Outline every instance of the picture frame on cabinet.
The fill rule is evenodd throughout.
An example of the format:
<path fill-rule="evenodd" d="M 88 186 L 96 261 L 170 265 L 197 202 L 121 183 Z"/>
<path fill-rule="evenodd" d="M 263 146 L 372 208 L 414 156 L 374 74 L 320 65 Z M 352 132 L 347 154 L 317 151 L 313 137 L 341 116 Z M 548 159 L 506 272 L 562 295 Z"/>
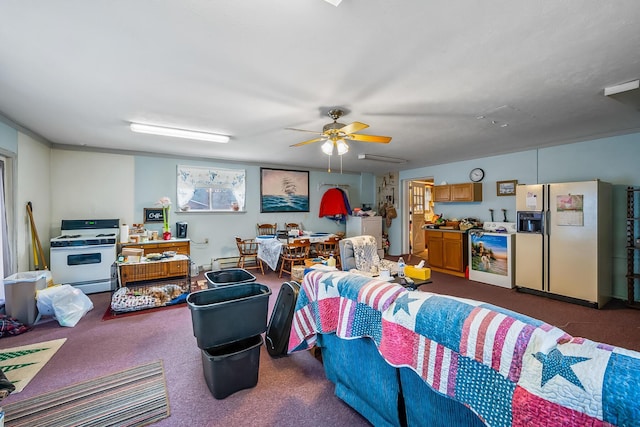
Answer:
<path fill-rule="evenodd" d="M 496 181 L 497 196 L 515 196 L 516 192 L 517 180 L 507 180 L 503 181 Z"/>

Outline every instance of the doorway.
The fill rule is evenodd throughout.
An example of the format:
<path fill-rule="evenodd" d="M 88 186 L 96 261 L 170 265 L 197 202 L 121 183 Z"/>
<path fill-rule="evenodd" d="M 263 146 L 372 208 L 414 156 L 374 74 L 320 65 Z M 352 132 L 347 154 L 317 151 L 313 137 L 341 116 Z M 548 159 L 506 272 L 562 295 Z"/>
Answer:
<path fill-rule="evenodd" d="M 406 211 L 408 214 L 407 222 L 408 226 L 408 232 L 404 235 L 408 236 L 408 243 L 410 258 L 416 257 L 419 259 L 428 260 L 428 248 L 426 244 L 425 234 L 423 226 L 433 218 L 434 213 L 433 209 L 434 205 L 432 196 L 433 182 L 433 178 L 421 178 L 408 181 L 408 208 Z"/>

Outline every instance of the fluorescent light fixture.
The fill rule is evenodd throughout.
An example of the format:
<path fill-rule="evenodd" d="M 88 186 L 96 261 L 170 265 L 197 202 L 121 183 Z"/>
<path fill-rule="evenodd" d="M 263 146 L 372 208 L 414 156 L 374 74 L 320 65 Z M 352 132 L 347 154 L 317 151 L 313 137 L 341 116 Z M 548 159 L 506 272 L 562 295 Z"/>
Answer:
<path fill-rule="evenodd" d="M 613 95 L 624 92 L 640 88 L 640 80 L 635 80 L 629 82 L 605 88 L 604 91 L 604 95 L 607 96 Z"/>
<path fill-rule="evenodd" d="M 407 163 L 408 161 L 409 160 L 399 158 L 380 155 L 372 154 L 359 154 L 358 157 L 359 160 L 369 160 L 385 162 L 390 163 Z"/>
<path fill-rule="evenodd" d="M 172 128 L 150 125 L 135 123 L 130 123 L 130 129 L 134 132 L 166 136 L 214 142 L 223 143 L 229 142 L 229 136 L 219 134 L 204 132 Z"/>
<path fill-rule="evenodd" d="M 337 7 L 341 2 L 343 0 L 324 0 L 327 2 Z"/>

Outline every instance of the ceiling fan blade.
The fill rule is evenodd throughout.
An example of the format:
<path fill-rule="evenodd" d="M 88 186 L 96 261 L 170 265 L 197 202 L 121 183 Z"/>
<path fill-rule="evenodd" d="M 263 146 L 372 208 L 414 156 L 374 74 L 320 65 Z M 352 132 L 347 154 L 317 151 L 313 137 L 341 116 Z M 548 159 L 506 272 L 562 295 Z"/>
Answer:
<path fill-rule="evenodd" d="M 324 137 L 320 137 L 322 138 L 317 138 L 305 141 L 295 144 L 291 145 L 291 147 L 297 147 L 321 141 L 325 139 Z"/>
<path fill-rule="evenodd" d="M 304 132 L 317 134 L 320 135 L 324 133 L 320 132 L 308 130 L 295 128 L 294 128 L 285 128 L 285 130 L 290 130 Z"/>
<path fill-rule="evenodd" d="M 343 127 L 338 130 L 346 134 L 351 134 L 359 131 L 369 127 L 369 125 L 359 122 L 356 121 Z"/>
<path fill-rule="evenodd" d="M 365 135 L 355 134 L 351 134 L 344 137 L 347 139 L 364 142 L 385 143 L 389 143 L 392 138 L 387 136 Z"/>

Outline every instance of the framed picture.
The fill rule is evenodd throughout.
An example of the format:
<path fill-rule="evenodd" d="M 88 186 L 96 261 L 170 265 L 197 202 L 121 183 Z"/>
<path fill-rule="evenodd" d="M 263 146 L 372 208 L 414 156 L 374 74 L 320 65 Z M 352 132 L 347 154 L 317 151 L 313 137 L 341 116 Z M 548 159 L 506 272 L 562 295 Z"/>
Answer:
<path fill-rule="evenodd" d="M 303 171 L 289 170 L 279 169 L 261 168 L 261 177 L 260 196 L 261 212 L 265 213 L 274 212 L 309 212 L 309 171 Z"/>
<path fill-rule="evenodd" d="M 497 196 L 515 196 L 516 190 L 517 180 L 509 180 L 505 181 L 497 181 L 496 186 L 497 184 Z"/>
<path fill-rule="evenodd" d="M 164 223 L 164 215 L 163 208 L 144 208 L 144 223 Z"/>

